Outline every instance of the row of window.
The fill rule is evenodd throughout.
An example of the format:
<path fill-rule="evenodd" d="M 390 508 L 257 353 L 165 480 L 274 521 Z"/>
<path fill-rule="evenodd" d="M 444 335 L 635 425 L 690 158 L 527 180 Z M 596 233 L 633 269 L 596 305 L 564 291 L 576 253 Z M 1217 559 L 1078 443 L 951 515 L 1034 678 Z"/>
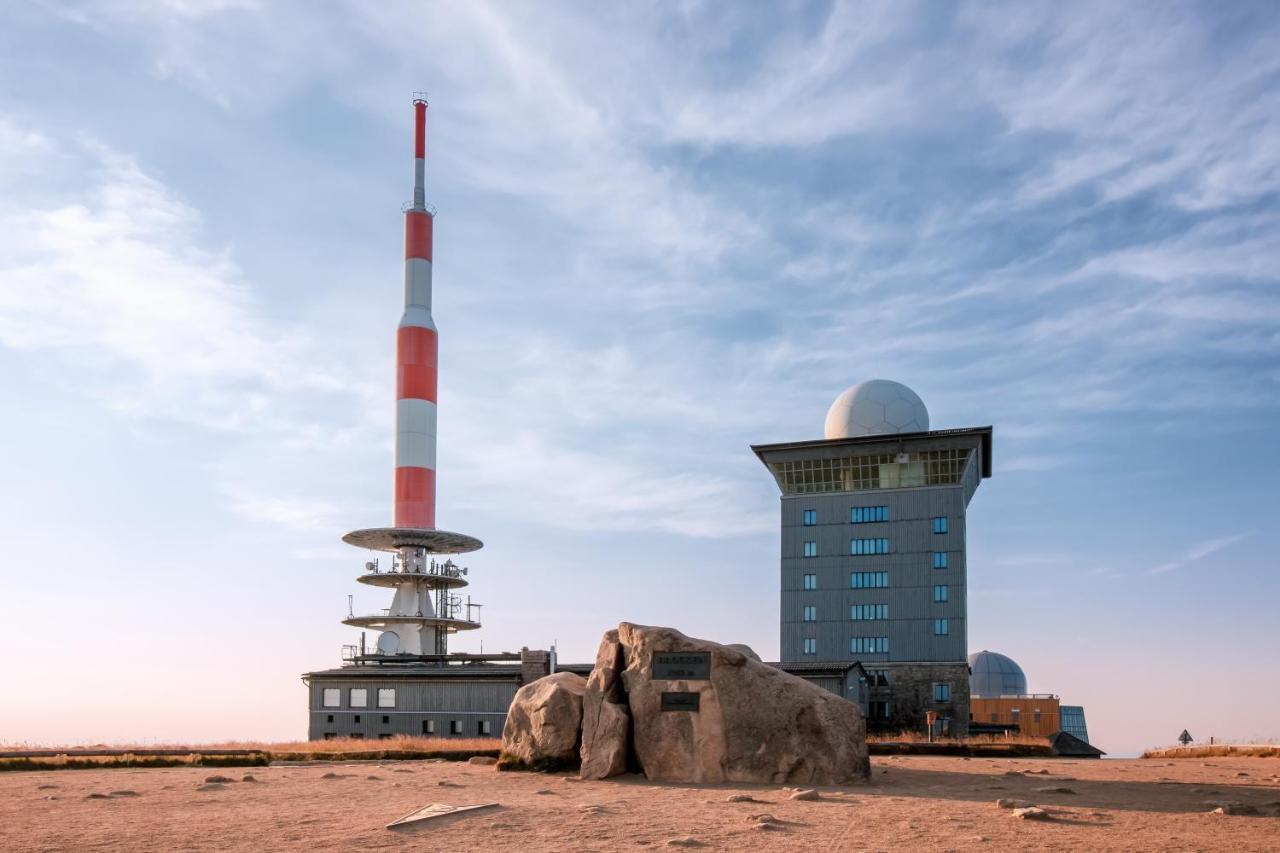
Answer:
<path fill-rule="evenodd" d="M 867 654 L 888 653 L 889 649 L 889 641 L 888 637 L 852 637 L 850 643 L 850 652 L 856 654 Z"/>
<path fill-rule="evenodd" d="M 871 506 L 869 507 L 852 507 L 850 513 L 850 524 L 886 522 L 889 520 L 888 506 Z M 933 533 L 938 534 L 944 534 L 948 532 L 948 520 L 946 516 L 933 517 Z M 804 526 L 815 526 L 817 522 L 817 512 L 813 509 L 804 509 L 802 518 Z"/>
<path fill-rule="evenodd" d="M 890 553 L 889 546 L 889 540 L 884 538 L 875 538 L 871 539 L 853 539 L 850 543 L 850 555 L 886 555 Z M 818 550 L 816 541 L 804 541 L 802 547 L 802 553 L 805 558 L 818 557 Z M 933 568 L 943 569 L 948 567 L 948 559 L 947 552 L 933 552 Z"/>
<path fill-rule="evenodd" d="M 479 720 L 476 724 L 476 735 L 492 735 L 492 725 L 490 720 Z M 449 732 L 452 736 L 465 734 L 463 720 L 449 720 Z M 436 733 L 435 720 L 425 719 L 422 722 L 422 734 L 429 735 Z M 352 739 L 362 739 L 363 735 L 359 733 L 352 733 L 343 736 Z M 382 724 L 390 724 L 390 715 L 382 715 Z M 332 739 L 336 737 L 336 733 L 324 733 L 324 739 Z M 391 733 L 378 734 L 380 739 L 386 739 L 393 737 Z M 335 715 L 329 714 L 326 721 L 331 724 L 335 722 Z M 353 723 L 359 724 L 361 720 L 361 715 L 354 715 Z"/>
<path fill-rule="evenodd" d="M 886 538 L 868 538 L 866 539 L 852 539 L 850 545 L 850 554 L 855 555 L 883 555 L 889 553 L 889 540 Z"/>
<path fill-rule="evenodd" d="M 888 604 L 855 604 L 851 606 L 850 620 L 885 620 L 889 618 L 888 613 Z"/>
<path fill-rule="evenodd" d="M 857 654 L 873 654 L 888 653 L 889 649 L 888 637 L 852 637 L 850 643 L 850 652 Z M 817 654 L 817 638 L 804 638 L 802 648 L 805 655 L 813 655 Z"/>
<path fill-rule="evenodd" d="M 851 574 L 850 588 L 885 588 L 889 586 L 887 572 L 855 572 Z M 949 602 L 949 584 L 933 585 L 933 602 Z M 804 590 L 813 591 L 818 589 L 817 575 L 813 573 L 807 573 L 802 576 L 802 585 Z M 851 618 L 871 618 L 855 616 Z M 886 616 L 876 618 L 888 618 Z"/>
<path fill-rule="evenodd" d="M 363 708 L 368 707 L 368 688 L 348 688 L 348 707 L 355 708 Z M 396 688 L 377 688 L 377 708 L 396 708 Z M 322 688 L 322 706 L 326 708 L 336 708 L 341 707 L 341 688 Z"/>
<path fill-rule="evenodd" d="M 855 621 L 862 620 L 888 620 L 888 604 L 855 604 L 851 606 L 850 619 Z M 817 607 L 813 605 L 806 605 L 803 609 L 803 621 L 809 622 L 817 621 Z"/>
<path fill-rule="evenodd" d="M 951 687 L 950 683 L 933 683 L 933 700 L 936 702 L 943 702 L 950 701 L 951 697 Z"/>
<path fill-rule="evenodd" d="M 855 507 L 851 508 L 851 523 L 862 523 L 883 522 L 888 521 L 888 506 L 873 506 L 871 507 Z"/>

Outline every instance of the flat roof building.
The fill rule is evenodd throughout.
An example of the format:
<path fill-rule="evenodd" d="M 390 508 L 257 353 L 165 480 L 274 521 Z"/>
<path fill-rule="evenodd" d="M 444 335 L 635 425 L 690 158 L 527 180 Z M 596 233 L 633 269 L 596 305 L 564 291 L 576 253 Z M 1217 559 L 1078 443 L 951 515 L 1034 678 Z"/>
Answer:
<path fill-rule="evenodd" d="M 781 663 L 859 661 L 866 672 L 870 730 L 921 730 L 930 711 L 936 716 L 936 734 L 966 735 L 969 721 L 969 670 L 967 660 L 966 510 L 980 482 L 991 475 L 992 427 L 930 431 L 928 413 L 917 395 L 898 383 L 875 379 L 852 387 L 839 396 L 828 412 L 824 439 L 752 446 L 753 450 L 773 475 L 781 492 Z"/>

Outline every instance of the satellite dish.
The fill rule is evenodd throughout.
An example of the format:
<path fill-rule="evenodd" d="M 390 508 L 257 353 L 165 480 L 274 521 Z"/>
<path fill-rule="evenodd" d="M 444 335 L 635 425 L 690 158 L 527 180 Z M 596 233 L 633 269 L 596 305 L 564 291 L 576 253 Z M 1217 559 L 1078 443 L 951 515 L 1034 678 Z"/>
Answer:
<path fill-rule="evenodd" d="M 384 631 L 379 636 L 377 642 L 378 653 L 390 655 L 398 653 L 399 647 L 399 637 L 395 632 L 389 631 Z"/>

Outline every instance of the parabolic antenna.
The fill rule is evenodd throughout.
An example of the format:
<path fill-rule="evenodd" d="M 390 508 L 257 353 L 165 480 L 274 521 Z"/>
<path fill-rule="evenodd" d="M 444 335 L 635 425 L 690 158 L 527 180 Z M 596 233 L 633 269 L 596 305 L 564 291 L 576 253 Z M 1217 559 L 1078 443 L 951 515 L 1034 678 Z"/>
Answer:
<path fill-rule="evenodd" d="M 394 632 L 390 631 L 385 631 L 379 634 L 377 642 L 378 653 L 390 655 L 398 653 L 400 644 L 398 635 Z"/>

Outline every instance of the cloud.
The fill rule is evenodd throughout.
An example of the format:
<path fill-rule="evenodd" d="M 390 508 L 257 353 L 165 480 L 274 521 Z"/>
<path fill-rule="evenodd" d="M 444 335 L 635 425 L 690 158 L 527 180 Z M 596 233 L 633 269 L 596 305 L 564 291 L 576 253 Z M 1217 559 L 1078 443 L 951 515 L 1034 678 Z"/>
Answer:
<path fill-rule="evenodd" d="M 0 203 L 0 343 L 17 351 L 53 353 L 75 369 L 63 375 L 108 406 L 119 411 L 186 422 L 220 430 L 291 432 L 304 429 L 304 417 L 279 403 L 282 392 L 332 394 L 358 387 L 338 364 L 328 361 L 306 330 L 267 323 L 252 286 L 225 252 L 212 251 L 201 245 L 199 213 L 147 173 L 133 159 L 92 141 L 55 145 L 35 131 L 24 131 L 21 135 L 80 167 L 86 183 L 83 191 L 27 207 L 20 201 L 31 196 L 19 190 Z"/>
<path fill-rule="evenodd" d="M 1254 531 L 1247 531 L 1240 533 L 1221 537 L 1205 541 L 1188 549 L 1181 557 L 1158 565 L 1147 570 L 1144 574 L 1151 575 L 1164 574 L 1179 569 L 1188 564 L 1205 558 L 1251 536 Z"/>

